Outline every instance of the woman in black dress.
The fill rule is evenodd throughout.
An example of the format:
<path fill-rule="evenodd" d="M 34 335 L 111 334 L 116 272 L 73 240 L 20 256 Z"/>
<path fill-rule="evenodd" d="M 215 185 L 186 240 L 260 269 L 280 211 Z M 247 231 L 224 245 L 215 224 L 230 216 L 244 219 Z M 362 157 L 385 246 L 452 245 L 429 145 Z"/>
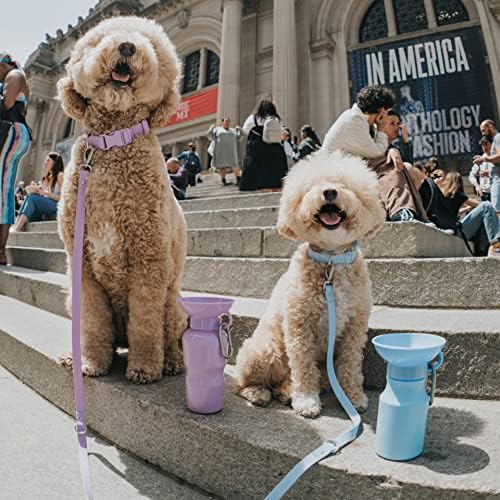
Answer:
<path fill-rule="evenodd" d="M 287 174 L 288 167 L 287 161 L 279 136 L 277 142 L 268 143 L 263 141 L 264 127 L 267 120 L 273 118 L 281 124 L 281 120 L 272 101 L 264 98 L 257 106 L 254 112 L 247 119 L 242 128 L 244 132 L 248 137 L 242 175 L 239 187 L 240 191 L 281 191 L 283 177 Z M 273 124 L 277 129 L 278 123 Z"/>

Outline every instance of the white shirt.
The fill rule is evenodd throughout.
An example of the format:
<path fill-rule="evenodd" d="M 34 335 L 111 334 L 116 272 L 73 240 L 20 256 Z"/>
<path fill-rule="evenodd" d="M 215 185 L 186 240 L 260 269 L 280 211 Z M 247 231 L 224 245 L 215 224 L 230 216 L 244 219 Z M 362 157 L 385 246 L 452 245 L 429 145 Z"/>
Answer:
<path fill-rule="evenodd" d="M 493 155 L 500 152 L 500 132 L 497 132 L 493 139 L 491 151 L 491 155 Z"/>
<path fill-rule="evenodd" d="M 379 157 L 385 154 L 389 145 L 388 136 L 383 132 L 377 132 L 374 139 L 370 135 L 370 128 L 367 117 L 355 103 L 351 108 L 342 113 L 327 133 L 324 140 L 323 149 L 329 151 L 342 150 L 347 153 L 363 158 L 371 159 Z"/>
<path fill-rule="evenodd" d="M 490 192 L 491 176 L 491 171 L 494 167 L 494 164 L 484 161 L 481 164 L 472 166 L 469 176 L 469 180 L 474 186 L 474 179 L 477 183 L 477 177 L 479 177 L 479 185 L 484 192 Z M 480 175 L 485 172 L 487 172 L 487 175 Z"/>

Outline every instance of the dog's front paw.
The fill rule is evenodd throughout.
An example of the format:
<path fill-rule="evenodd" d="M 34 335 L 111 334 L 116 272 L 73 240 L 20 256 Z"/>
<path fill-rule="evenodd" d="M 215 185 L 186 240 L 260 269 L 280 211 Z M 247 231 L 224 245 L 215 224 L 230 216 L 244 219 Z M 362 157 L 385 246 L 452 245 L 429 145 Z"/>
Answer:
<path fill-rule="evenodd" d="M 176 375 L 182 373 L 184 366 L 183 359 L 183 355 L 181 351 L 177 347 L 165 353 L 165 357 L 163 369 L 163 373 L 167 375 Z"/>
<path fill-rule="evenodd" d="M 351 399 L 351 402 L 359 413 L 363 413 L 368 407 L 368 397 L 363 393 L 361 393 L 358 397 L 354 398 Z"/>
<path fill-rule="evenodd" d="M 320 400 L 318 395 L 312 394 L 302 394 L 294 394 L 292 398 L 292 407 L 295 411 L 295 412 L 304 417 L 310 418 L 314 418 L 320 415 L 321 409 L 321 405 Z"/>
<path fill-rule="evenodd" d="M 83 375 L 91 377 L 95 377 L 100 376 L 107 374 L 109 367 L 109 363 L 101 363 L 84 359 L 82 363 L 82 371 Z"/>
<path fill-rule="evenodd" d="M 152 369 L 151 367 L 145 368 L 141 368 L 137 367 L 133 368 L 129 366 L 127 368 L 126 375 L 127 379 L 135 383 L 146 384 L 155 382 L 160 380 L 162 376 L 162 366 L 158 369 Z"/>
<path fill-rule="evenodd" d="M 70 353 L 64 353 L 57 357 L 57 363 L 61 364 L 64 368 L 72 369 L 73 362 L 72 361 L 72 354 Z"/>
<path fill-rule="evenodd" d="M 270 391 L 264 387 L 256 386 L 249 386 L 239 390 L 238 394 L 249 401 L 253 404 L 259 406 L 267 406 L 271 400 L 272 396 L 271 391 Z"/>
<path fill-rule="evenodd" d="M 108 372 L 109 366 L 110 363 L 100 363 L 82 358 L 82 374 L 86 376 L 94 377 L 104 375 Z M 73 369 L 73 361 L 71 352 L 61 355 L 57 358 L 57 362 L 66 368 Z"/>

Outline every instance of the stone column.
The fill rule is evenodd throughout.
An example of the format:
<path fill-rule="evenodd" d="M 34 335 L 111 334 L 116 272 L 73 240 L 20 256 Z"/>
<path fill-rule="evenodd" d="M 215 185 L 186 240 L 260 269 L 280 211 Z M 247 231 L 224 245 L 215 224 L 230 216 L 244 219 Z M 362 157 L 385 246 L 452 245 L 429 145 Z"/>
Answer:
<path fill-rule="evenodd" d="M 297 58 L 297 40 L 295 6 L 295 0 L 275 0 L 273 8 L 273 98 L 278 112 L 286 125 L 295 130 L 299 129 L 298 118 L 298 81 Z"/>
<path fill-rule="evenodd" d="M 207 170 L 208 166 L 208 159 L 207 148 L 208 146 L 206 137 L 196 137 L 194 141 L 193 142 L 195 143 L 196 147 L 196 151 L 199 155 L 202 167 L 202 170 Z"/>
<path fill-rule="evenodd" d="M 206 80 L 207 76 L 207 50 L 204 46 L 201 50 L 200 59 L 200 72 L 199 76 L 198 89 L 202 89 L 205 85 Z"/>
<path fill-rule="evenodd" d="M 220 62 L 219 89 L 219 94 L 217 116 L 217 121 L 219 121 L 224 117 L 230 117 L 233 123 L 239 123 L 240 119 L 239 113 L 240 93 L 241 42 L 241 37 L 242 15 L 243 4 L 242 0 L 224 0 L 223 5 L 223 19 Z"/>

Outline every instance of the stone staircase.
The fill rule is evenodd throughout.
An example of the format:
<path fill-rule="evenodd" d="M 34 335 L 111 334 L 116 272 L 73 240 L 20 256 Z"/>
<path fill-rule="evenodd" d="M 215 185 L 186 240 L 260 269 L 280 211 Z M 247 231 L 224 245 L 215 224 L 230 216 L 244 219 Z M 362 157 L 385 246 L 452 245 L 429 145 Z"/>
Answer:
<path fill-rule="evenodd" d="M 437 398 L 429 414 L 428 432 L 424 456 L 407 463 L 388 462 L 374 455 L 374 437 L 378 395 L 385 382 L 385 367 L 368 343 L 363 369 L 371 405 L 363 416 L 364 432 L 357 441 L 312 469 L 295 486 L 286 498 L 427 498 L 492 498 L 500 495 L 500 437 L 497 429 L 500 416 L 500 261 L 467 257 L 466 247 L 459 239 L 418 223 L 390 223 L 375 238 L 362 247 L 368 260 L 376 305 L 370 321 L 369 338 L 382 333 L 406 331 L 435 333 L 446 337 L 445 363 L 438 373 Z M 124 378 L 124 360 L 118 357 L 110 376 L 85 380 L 89 427 L 112 442 L 172 474 L 223 498 L 262 498 L 298 460 L 325 440 L 344 431 L 349 422 L 331 394 L 322 397 L 325 407 L 321 417 L 313 421 L 300 418 L 289 409 L 273 402 L 268 408 L 253 408 L 232 393 L 233 365 L 228 365 L 225 409 L 216 416 L 193 415 L 184 407 L 184 377 L 165 378 L 152 386 L 135 386 Z M 205 293 L 234 296 L 234 341 L 236 350 L 253 331 L 274 285 L 286 268 L 295 244 L 278 236 L 275 230 L 279 194 L 239 194 L 235 187 L 205 183 L 189 190 L 192 199 L 182 202 L 188 226 L 188 255 L 183 285 L 185 296 Z M 15 265 L 0 268 L 0 363 L 50 401 L 71 414 L 74 410 L 71 375 L 54 361 L 60 353 L 70 350 L 70 322 L 64 307 L 65 256 L 53 222 L 29 224 L 27 232 L 11 235 L 8 249 Z"/>

